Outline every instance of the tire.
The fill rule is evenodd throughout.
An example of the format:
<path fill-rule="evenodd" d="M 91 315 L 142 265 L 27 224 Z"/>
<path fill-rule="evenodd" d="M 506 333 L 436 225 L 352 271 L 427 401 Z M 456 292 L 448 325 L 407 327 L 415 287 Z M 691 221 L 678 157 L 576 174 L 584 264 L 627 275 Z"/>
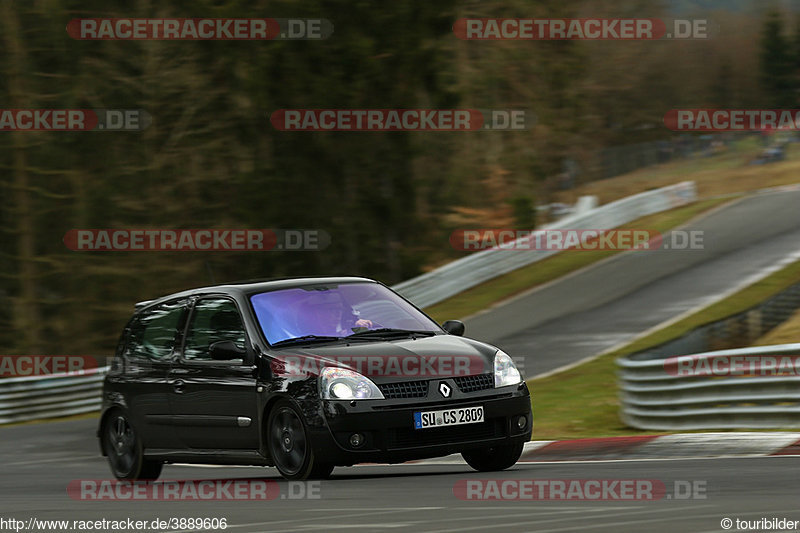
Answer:
<path fill-rule="evenodd" d="M 120 480 L 154 480 L 158 478 L 164 463 L 145 459 L 143 452 L 142 441 L 125 414 L 120 410 L 114 410 L 109 415 L 103 427 L 102 438 L 103 450 L 107 456 L 113 475 Z"/>
<path fill-rule="evenodd" d="M 275 465 L 281 475 L 288 480 L 323 479 L 329 477 L 334 467 L 332 464 L 318 461 L 315 457 L 306 427 L 298 410 L 290 401 L 281 399 L 272 409 L 268 418 L 267 431 L 266 437 L 270 454 Z"/>
<path fill-rule="evenodd" d="M 524 442 L 519 442 L 470 451 L 461 453 L 464 460 L 475 470 L 483 472 L 497 471 L 504 470 L 512 466 L 517 462 L 521 455 L 524 447 Z"/>

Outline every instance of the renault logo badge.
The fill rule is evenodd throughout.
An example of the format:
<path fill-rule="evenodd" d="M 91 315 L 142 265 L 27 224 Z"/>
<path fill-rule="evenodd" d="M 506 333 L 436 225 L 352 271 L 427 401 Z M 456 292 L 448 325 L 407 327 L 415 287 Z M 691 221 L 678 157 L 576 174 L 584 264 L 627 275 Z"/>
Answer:
<path fill-rule="evenodd" d="M 441 382 L 439 385 L 439 391 L 442 395 L 443 397 L 448 398 L 450 397 L 452 392 L 451 387 L 448 386 L 445 382 Z"/>

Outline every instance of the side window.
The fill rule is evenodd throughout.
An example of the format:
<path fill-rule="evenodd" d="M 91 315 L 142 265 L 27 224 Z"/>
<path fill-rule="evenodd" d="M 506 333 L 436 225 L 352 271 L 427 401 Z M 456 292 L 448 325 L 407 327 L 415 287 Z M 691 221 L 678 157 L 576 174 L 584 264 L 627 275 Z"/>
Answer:
<path fill-rule="evenodd" d="M 184 358 L 188 360 L 211 360 L 209 349 L 210 345 L 219 341 L 232 341 L 241 348 L 245 348 L 246 336 L 241 316 L 234 302 L 225 298 L 205 298 L 196 302 L 190 322 L 184 349 Z"/>
<path fill-rule="evenodd" d="M 171 355 L 175 346 L 176 339 L 184 322 L 187 300 L 166 303 L 144 312 L 130 323 L 130 332 L 125 349 L 125 353 L 130 356 L 159 360 L 167 358 Z"/>

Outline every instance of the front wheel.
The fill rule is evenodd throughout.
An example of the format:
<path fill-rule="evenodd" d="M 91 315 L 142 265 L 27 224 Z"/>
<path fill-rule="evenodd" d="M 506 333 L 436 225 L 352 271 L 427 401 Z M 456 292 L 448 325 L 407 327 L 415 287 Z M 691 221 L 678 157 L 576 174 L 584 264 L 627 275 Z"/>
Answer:
<path fill-rule="evenodd" d="M 514 465 L 518 460 L 523 452 L 524 442 L 517 442 L 519 443 L 506 444 L 461 453 L 464 460 L 475 470 L 484 472 L 504 470 Z"/>
<path fill-rule="evenodd" d="M 285 478 L 290 480 L 321 479 L 327 478 L 335 467 L 331 464 L 318 461 L 314 455 L 312 445 L 308 438 L 308 434 L 298 411 L 292 403 L 286 400 L 280 400 L 272 410 L 268 419 L 267 436 L 270 454 L 280 474 Z"/>
<path fill-rule="evenodd" d="M 124 480 L 154 480 L 158 478 L 163 467 L 163 463 L 146 459 L 143 453 L 142 441 L 126 416 L 122 411 L 117 410 L 110 415 L 104 427 L 102 443 L 104 451 L 108 458 L 112 472 L 117 479 Z"/>

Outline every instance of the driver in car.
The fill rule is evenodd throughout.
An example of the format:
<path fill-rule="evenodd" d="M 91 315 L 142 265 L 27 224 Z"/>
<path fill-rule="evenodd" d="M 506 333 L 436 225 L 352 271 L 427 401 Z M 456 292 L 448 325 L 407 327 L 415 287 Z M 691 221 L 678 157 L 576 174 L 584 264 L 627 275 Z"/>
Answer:
<path fill-rule="evenodd" d="M 336 336 L 346 336 L 352 334 L 356 328 L 369 328 L 373 327 L 373 321 L 359 318 L 357 314 L 339 298 L 326 298 L 326 301 L 313 304 L 312 314 L 315 320 L 315 326 L 318 331 L 314 334 Z M 347 312 L 344 311 L 347 306 Z"/>

